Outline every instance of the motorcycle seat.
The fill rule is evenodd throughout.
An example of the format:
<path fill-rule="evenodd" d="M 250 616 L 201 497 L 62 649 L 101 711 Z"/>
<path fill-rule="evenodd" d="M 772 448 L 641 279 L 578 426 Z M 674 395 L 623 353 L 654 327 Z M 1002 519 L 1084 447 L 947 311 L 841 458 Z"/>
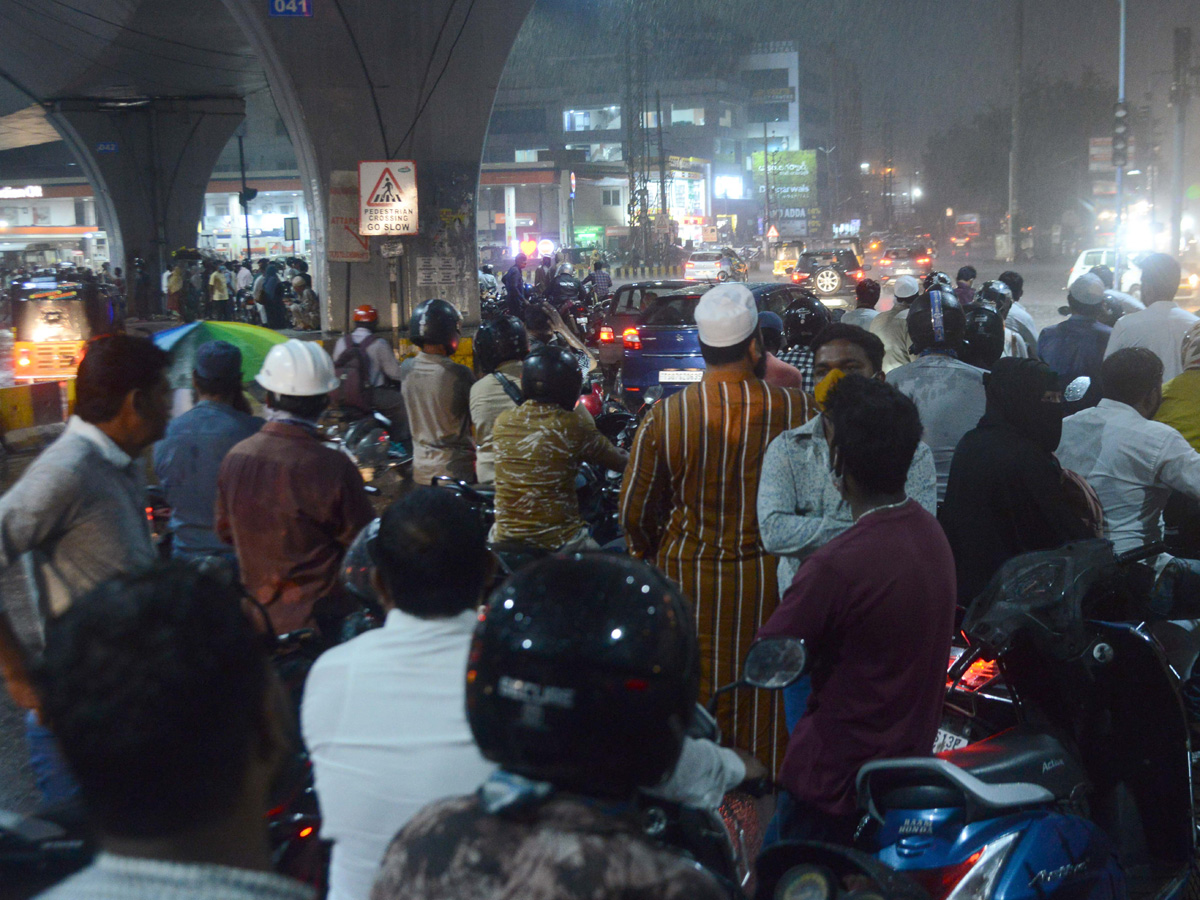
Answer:
<path fill-rule="evenodd" d="M 860 770 L 857 783 L 860 802 L 880 822 L 888 809 L 966 808 L 968 821 L 989 816 L 1001 811 L 1047 804 L 1070 797 L 1075 788 L 1085 780 L 1082 768 L 1052 736 L 1016 727 L 976 744 L 937 756 L 880 760 L 869 763 Z"/>

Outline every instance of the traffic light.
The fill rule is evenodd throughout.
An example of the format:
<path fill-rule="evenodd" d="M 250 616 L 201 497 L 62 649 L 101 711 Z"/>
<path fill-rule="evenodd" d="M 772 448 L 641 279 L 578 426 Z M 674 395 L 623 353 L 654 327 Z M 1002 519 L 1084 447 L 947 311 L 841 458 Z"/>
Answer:
<path fill-rule="evenodd" d="M 1119 102 L 1115 105 L 1112 144 L 1112 159 L 1114 167 L 1124 168 L 1128 163 L 1129 122 L 1127 105 L 1123 102 Z"/>

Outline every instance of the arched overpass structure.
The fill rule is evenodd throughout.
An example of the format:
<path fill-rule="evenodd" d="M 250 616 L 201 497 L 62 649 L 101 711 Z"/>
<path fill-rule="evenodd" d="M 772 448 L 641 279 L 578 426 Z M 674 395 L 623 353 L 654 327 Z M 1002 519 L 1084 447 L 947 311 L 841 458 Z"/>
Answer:
<path fill-rule="evenodd" d="M 363 246 L 330 220 L 330 199 L 361 160 L 415 159 L 420 201 L 420 235 L 403 239 L 402 294 L 407 309 L 430 296 L 445 296 L 475 317 L 478 307 L 475 271 L 475 201 L 480 163 L 495 91 L 513 43 L 534 0 L 307 0 L 312 16 L 271 16 L 275 0 L 2 0 L 0 8 L 0 117 L 39 104 L 75 153 L 95 191 L 100 218 L 109 231 L 114 261 L 143 257 L 154 274 L 176 247 L 194 245 L 205 187 L 218 155 L 243 120 L 245 96 L 269 87 L 294 146 L 312 227 L 314 275 L 329 327 L 343 327 L 348 300 L 376 303 L 385 317 L 389 271 L 379 252 L 380 238 L 363 239 L 371 257 L 365 262 L 336 262 L 338 247 Z"/>

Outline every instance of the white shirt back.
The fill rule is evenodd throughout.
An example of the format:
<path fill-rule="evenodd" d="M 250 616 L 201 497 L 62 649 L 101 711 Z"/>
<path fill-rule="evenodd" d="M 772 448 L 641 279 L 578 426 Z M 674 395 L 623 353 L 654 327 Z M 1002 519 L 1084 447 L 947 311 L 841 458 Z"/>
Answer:
<path fill-rule="evenodd" d="M 477 618 L 473 609 L 452 618 L 425 620 L 392 609 L 381 629 L 368 632 L 321 655 L 307 677 L 302 706 L 302 732 L 311 756 L 322 815 L 321 837 L 334 841 L 330 872 L 329 900 L 367 900 L 385 850 L 397 831 L 421 808 L 434 800 L 473 792 L 496 768 L 482 757 L 473 739 L 465 713 L 465 679 L 469 646 Z"/>
<path fill-rule="evenodd" d="M 1118 554 L 1162 539 L 1161 515 L 1173 488 L 1200 500 L 1200 456 L 1176 429 L 1162 423 L 1144 419 L 1132 406 L 1106 398 L 1094 408 L 1084 410 L 1065 419 L 1057 457 L 1062 465 L 1085 478 L 1096 491 L 1105 513 L 1105 537 L 1113 542 Z"/>
<path fill-rule="evenodd" d="M 1147 306 L 1144 310 L 1126 315 L 1119 319 L 1113 328 L 1105 354 L 1105 359 L 1119 349 L 1134 347 L 1142 347 L 1152 350 L 1160 359 L 1164 365 L 1163 383 L 1175 377 L 1183 370 L 1181 352 L 1183 339 L 1189 329 L 1200 320 L 1194 315 L 1182 309 L 1173 301 L 1158 301 Z"/>

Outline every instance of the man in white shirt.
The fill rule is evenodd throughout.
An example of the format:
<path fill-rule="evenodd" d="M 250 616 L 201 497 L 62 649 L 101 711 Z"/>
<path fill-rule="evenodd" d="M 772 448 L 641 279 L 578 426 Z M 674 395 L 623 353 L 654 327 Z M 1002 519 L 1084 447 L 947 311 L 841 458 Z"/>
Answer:
<path fill-rule="evenodd" d="M 1121 553 L 1163 539 L 1161 515 L 1172 490 L 1200 500 L 1200 456 L 1175 428 L 1152 420 L 1161 402 L 1163 363 L 1149 349 L 1137 347 L 1120 350 L 1106 358 L 1100 371 L 1104 397 L 1097 407 L 1081 411 L 1065 419 L 1057 455 L 1062 466 L 1082 475 L 1097 492 L 1105 515 L 1105 537 L 1113 542 L 1116 552 Z"/>
<path fill-rule="evenodd" d="M 306 680 L 301 716 L 303 737 L 311 755 L 322 818 L 322 837 L 334 842 L 330 873 L 329 900 L 366 900 L 389 841 L 420 808 L 437 799 L 473 792 L 495 769 L 478 751 L 466 719 L 465 697 L 467 658 L 479 606 L 492 566 L 481 524 L 464 503 L 448 492 L 423 487 L 394 504 L 384 514 L 371 552 L 376 565 L 374 583 L 387 614 L 384 626 L 327 651 L 316 662 Z"/>
<path fill-rule="evenodd" d="M 892 282 L 894 302 L 892 308 L 881 312 L 870 321 L 868 327 L 870 332 L 876 335 L 883 341 L 885 348 L 883 367 L 885 373 L 911 362 L 913 358 L 910 352 L 910 344 L 907 322 L 909 308 L 920 292 L 920 284 L 913 276 L 900 276 Z"/>
<path fill-rule="evenodd" d="M 1117 321 L 1107 345 L 1106 356 L 1128 347 L 1144 347 L 1154 352 L 1163 363 L 1163 380 L 1168 381 L 1182 372 L 1181 355 L 1182 341 L 1188 330 L 1200 320 L 1194 315 L 1180 308 L 1174 301 L 1180 283 L 1181 271 L 1178 261 L 1166 254 L 1154 253 L 1144 258 L 1141 268 L 1142 274 L 1141 293 L 1146 310 L 1126 315 Z"/>

